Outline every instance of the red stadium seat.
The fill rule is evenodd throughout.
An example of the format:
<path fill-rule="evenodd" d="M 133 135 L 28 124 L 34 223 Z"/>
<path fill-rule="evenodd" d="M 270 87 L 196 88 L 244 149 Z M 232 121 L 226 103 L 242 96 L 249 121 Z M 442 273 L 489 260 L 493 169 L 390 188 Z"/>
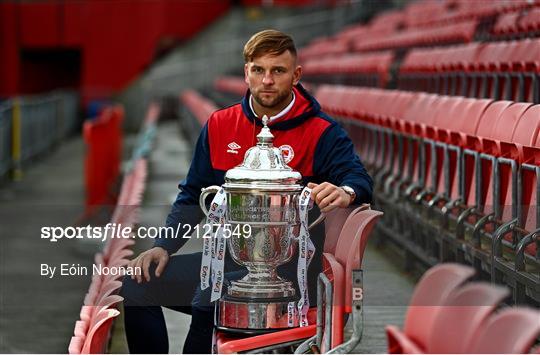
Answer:
<path fill-rule="evenodd" d="M 84 338 L 83 338 L 76 336 L 72 336 L 68 348 L 68 353 L 71 354 L 81 354 L 82 349 L 84 342 Z"/>
<path fill-rule="evenodd" d="M 420 351 L 424 351 L 430 338 L 434 322 L 440 310 L 440 306 L 444 304 L 451 293 L 454 290 L 474 275 L 474 269 L 458 264 L 440 264 L 432 268 L 425 273 L 416 286 L 411 299 L 406 315 L 403 333 L 396 326 L 387 326 L 386 328 L 388 343 L 388 353 L 404 353 L 400 339 L 403 339 L 403 335 L 414 343 Z"/>
<path fill-rule="evenodd" d="M 470 342 L 473 340 L 479 329 L 483 327 L 488 318 L 498 306 L 509 294 L 506 288 L 493 286 L 486 283 L 472 283 L 455 290 L 449 297 L 440 311 L 433 324 L 431 335 L 427 343 L 426 351 L 429 353 L 453 353 L 458 354 L 465 353 Z"/>
<path fill-rule="evenodd" d="M 351 211 L 349 208 L 345 209 L 339 208 L 332 211 L 326 214 L 325 227 L 325 231 L 324 252 L 334 254 L 336 247 L 338 243 L 339 237 L 344 225 L 355 215 L 359 212 L 370 208 L 370 205 L 364 204 Z"/>
<path fill-rule="evenodd" d="M 540 7 L 534 7 L 536 8 L 531 8 L 519 21 L 519 27 L 522 31 L 527 32 L 537 31 L 540 30 Z"/>
<path fill-rule="evenodd" d="M 479 150 L 484 152 L 493 154 L 497 154 L 496 147 L 490 139 L 496 135 L 493 132 L 494 125 L 502 114 L 512 103 L 511 101 L 497 101 L 488 106 L 481 118 L 476 133 L 479 139 L 479 144 L 475 147 L 471 147 L 472 149 Z"/>
<path fill-rule="evenodd" d="M 244 95 L 247 89 L 247 85 L 242 78 L 238 77 L 218 77 L 214 82 L 214 86 L 216 90 L 229 93 L 234 94 L 240 97 Z"/>
<path fill-rule="evenodd" d="M 451 134 L 456 138 L 451 140 L 462 147 L 472 147 L 467 145 L 468 140 L 467 136 L 471 137 L 476 136 L 481 119 L 487 108 L 491 105 L 493 101 L 489 99 L 472 99 L 473 101 L 463 113 L 458 115 L 457 113 L 454 115 L 457 122 L 455 126 L 459 127 Z"/>
<path fill-rule="evenodd" d="M 493 33 L 497 35 L 501 35 L 513 33 L 518 32 L 518 20 L 520 16 L 520 11 L 513 12 L 500 15 L 495 24 L 493 29 Z"/>
<path fill-rule="evenodd" d="M 97 314 L 95 319 L 92 323 L 91 327 L 87 335 L 82 348 L 82 353 L 89 354 L 105 354 L 111 327 L 113 321 L 120 313 L 119 311 L 111 309 L 105 309 Z"/>
<path fill-rule="evenodd" d="M 340 234 L 335 256 L 329 253 L 324 253 L 323 271 L 334 284 L 332 327 L 331 347 L 334 348 L 343 342 L 343 329 L 344 313 L 351 313 L 352 309 L 352 286 L 352 271 L 361 267 L 363 255 L 368 238 L 376 222 L 383 213 L 372 210 L 362 210 L 348 218 Z M 311 317 L 309 326 L 282 331 L 240 339 L 231 337 L 219 331 L 216 336 L 216 344 L 218 353 L 233 353 L 251 351 L 256 349 L 277 346 L 282 343 L 298 340 L 314 336 L 317 324 L 313 324 L 314 319 Z M 312 317 L 315 313 L 315 308 L 310 309 Z"/>
<path fill-rule="evenodd" d="M 505 142 L 512 142 L 513 135 L 516 128 L 522 116 L 527 109 L 533 105 L 529 103 L 514 103 L 507 107 L 497 119 L 493 122 L 492 127 L 491 138 L 493 138 Z M 509 152 L 500 151 L 499 154 L 504 155 L 508 155 Z"/>
<path fill-rule="evenodd" d="M 345 290 L 352 290 L 352 270 L 361 268 L 364 254 L 368 239 L 377 221 L 384 213 L 374 210 L 364 210 L 359 212 L 351 218 L 351 224 L 345 225 L 338 241 L 335 257 L 342 265 L 345 265 Z M 347 292 L 345 296 L 345 312 L 351 313 L 352 296 L 352 292 Z"/>
<path fill-rule="evenodd" d="M 534 309 L 518 308 L 507 308 L 492 317 L 478 332 L 476 337 L 472 340 L 471 345 L 465 350 L 469 353 L 515 354 L 521 354 L 528 353 L 531 349 L 536 339 L 540 334 L 540 312 Z"/>
<path fill-rule="evenodd" d="M 87 320 L 80 320 L 75 322 L 74 332 L 74 336 L 80 338 L 84 339 L 87 333 L 89 327 L 89 323 L 91 323 Z"/>
<path fill-rule="evenodd" d="M 528 108 L 523 114 L 517 124 L 513 135 L 510 141 L 514 143 L 520 144 L 525 146 L 536 147 L 540 147 L 540 143 L 538 139 L 539 134 L 540 130 L 540 105 L 535 105 Z"/>

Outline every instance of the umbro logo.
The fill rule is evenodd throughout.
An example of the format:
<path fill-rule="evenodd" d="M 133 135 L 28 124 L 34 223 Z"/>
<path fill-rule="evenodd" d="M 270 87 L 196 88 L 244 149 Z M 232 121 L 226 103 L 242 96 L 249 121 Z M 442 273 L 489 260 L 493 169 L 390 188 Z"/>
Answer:
<path fill-rule="evenodd" d="M 229 153 L 236 154 L 238 154 L 238 149 L 239 149 L 242 147 L 235 142 L 232 142 L 228 144 L 228 148 L 230 148 L 226 151 Z"/>

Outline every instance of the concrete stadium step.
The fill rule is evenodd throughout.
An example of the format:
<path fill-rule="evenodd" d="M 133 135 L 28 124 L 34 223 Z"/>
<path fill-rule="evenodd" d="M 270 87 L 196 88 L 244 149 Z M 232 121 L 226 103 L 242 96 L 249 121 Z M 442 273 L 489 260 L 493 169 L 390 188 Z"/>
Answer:
<path fill-rule="evenodd" d="M 43 226 L 64 226 L 72 224 L 84 211 L 83 163 L 84 155 L 84 144 L 81 137 L 76 137 L 65 142 L 44 160 L 34 163 L 25 170 L 22 182 L 3 184 L 0 190 L 0 283 L 0 353 L 66 353 L 73 328 L 73 321 L 77 319 L 83 297 L 88 287 L 90 277 L 57 277 L 50 279 L 40 275 L 40 263 L 47 263 L 57 266 L 61 263 L 73 264 L 83 264 L 91 259 L 92 252 L 78 249 L 73 240 L 54 243 L 40 239 L 40 231 Z"/>

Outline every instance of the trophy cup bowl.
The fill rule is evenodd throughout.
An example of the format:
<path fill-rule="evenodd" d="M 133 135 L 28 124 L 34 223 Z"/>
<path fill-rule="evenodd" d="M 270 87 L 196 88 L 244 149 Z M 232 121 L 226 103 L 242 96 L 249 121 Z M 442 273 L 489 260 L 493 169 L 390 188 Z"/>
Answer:
<path fill-rule="evenodd" d="M 264 126 L 258 136 L 258 144 L 247 151 L 242 164 L 228 171 L 225 176 L 225 183 L 222 187 L 226 195 L 225 223 L 233 230 L 249 225 L 251 231 L 250 235 L 232 235 L 227 240 L 228 249 L 234 261 L 247 268 L 248 274 L 240 280 L 232 281 L 226 293 L 219 301 L 216 318 L 217 327 L 222 330 L 254 334 L 299 326 L 299 317 L 296 305 L 298 299 L 291 281 L 282 279 L 277 275 L 276 268 L 290 260 L 295 255 L 300 227 L 298 206 L 300 194 L 303 188 L 298 182 L 302 179 L 301 174 L 287 166 L 280 151 L 272 145 L 273 136 L 266 125 L 267 119 L 263 117 Z M 201 208 L 207 216 L 206 199 L 209 194 L 217 192 L 222 188 L 216 185 L 202 189 L 199 202 Z M 325 216 L 321 216 L 310 228 L 322 221 Z"/>
<path fill-rule="evenodd" d="M 240 297 L 261 298 L 289 297 L 294 295 L 294 289 L 290 281 L 283 280 L 276 274 L 276 268 L 290 260 L 296 251 L 299 224 L 297 206 L 299 191 L 265 191 L 250 189 L 244 190 L 225 187 L 227 203 L 226 216 L 226 223 L 231 225 L 231 230 L 244 230 L 243 226 L 250 225 L 250 235 L 241 234 L 234 235 L 227 239 L 227 246 L 233 260 L 248 269 L 248 274 L 241 280 L 232 282 L 228 294 Z M 203 190 L 200 200 L 204 200 L 209 193 L 217 192 L 220 187 L 212 186 Z"/>

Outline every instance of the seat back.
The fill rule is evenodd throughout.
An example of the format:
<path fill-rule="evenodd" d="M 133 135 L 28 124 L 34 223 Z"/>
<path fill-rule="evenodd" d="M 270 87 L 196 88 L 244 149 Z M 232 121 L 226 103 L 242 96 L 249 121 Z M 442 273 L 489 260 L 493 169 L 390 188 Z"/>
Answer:
<path fill-rule="evenodd" d="M 511 140 L 512 142 L 520 144 L 527 146 L 535 146 L 540 130 L 540 105 L 535 105 L 528 108 L 523 114 L 517 124 Z"/>
<path fill-rule="evenodd" d="M 480 329 L 476 337 L 472 340 L 471 345 L 465 350 L 469 353 L 518 354 L 529 353 L 536 339 L 540 334 L 540 313 L 538 310 L 525 308 L 508 308 L 503 310 L 489 319 L 485 326 Z"/>
<path fill-rule="evenodd" d="M 71 354 L 81 354 L 82 347 L 84 342 L 84 338 L 76 336 L 73 336 L 70 341 L 68 348 L 68 353 Z"/>
<path fill-rule="evenodd" d="M 474 275 L 474 269 L 460 264 L 450 263 L 443 263 L 435 266 L 428 270 L 422 277 L 415 288 L 406 314 L 404 326 L 404 333 L 413 341 L 425 349 L 433 327 L 433 323 L 441 307 L 454 290 Z"/>
<path fill-rule="evenodd" d="M 494 125 L 505 110 L 507 108 L 514 102 L 511 101 L 497 101 L 489 105 L 480 119 L 480 121 L 477 127 L 476 136 L 484 138 L 493 138 L 494 136 L 493 131 Z M 487 147 L 482 147 L 483 151 L 487 150 Z"/>
<path fill-rule="evenodd" d="M 489 138 L 495 138 L 495 139 L 507 142 L 511 142 L 513 134 L 522 116 L 532 104 L 530 103 L 521 103 L 517 102 L 507 107 L 493 124 L 492 136 Z"/>
<path fill-rule="evenodd" d="M 336 248 L 335 258 L 341 265 L 345 265 L 345 290 L 347 290 L 345 297 L 345 312 L 350 313 L 352 305 L 352 271 L 361 268 L 363 256 L 368 239 L 377 221 L 384 213 L 374 210 L 365 210 L 359 212 L 352 217 L 344 226 Z"/>
<path fill-rule="evenodd" d="M 325 226 L 325 236 L 324 247 L 323 251 L 331 254 L 335 253 L 336 246 L 342 229 L 346 222 L 350 219 L 357 213 L 363 210 L 369 209 L 371 205 L 364 204 L 354 209 L 348 208 L 338 208 L 326 213 Z"/>
<path fill-rule="evenodd" d="M 334 348 L 343 343 L 344 336 L 343 332 L 344 324 L 344 301 L 345 281 L 344 266 L 336 260 L 333 254 L 329 253 L 323 253 L 323 272 L 332 283 L 333 291 L 331 325 L 331 348 Z M 323 334 L 323 338 L 329 335 L 327 334 Z M 329 349 L 320 349 L 323 351 L 328 351 Z M 324 338 L 322 342 L 322 344 L 325 344 Z"/>
<path fill-rule="evenodd" d="M 465 353 L 468 345 L 473 338 L 477 329 L 483 326 L 488 318 L 497 307 L 509 294 L 508 289 L 501 287 L 493 286 L 487 283 L 471 283 L 457 289 L 450 295 L 434 321 L 432 332 L 428 340 L 426 351 L 429 353 Z"/>
<path fill-rule="evenodd" d="M 118 310 L 106 309 L 97 314 L 89 331 L 82 348 L 82 353 L 88 354 L 105 353 L 112 322 L 120 313 Z"/>

